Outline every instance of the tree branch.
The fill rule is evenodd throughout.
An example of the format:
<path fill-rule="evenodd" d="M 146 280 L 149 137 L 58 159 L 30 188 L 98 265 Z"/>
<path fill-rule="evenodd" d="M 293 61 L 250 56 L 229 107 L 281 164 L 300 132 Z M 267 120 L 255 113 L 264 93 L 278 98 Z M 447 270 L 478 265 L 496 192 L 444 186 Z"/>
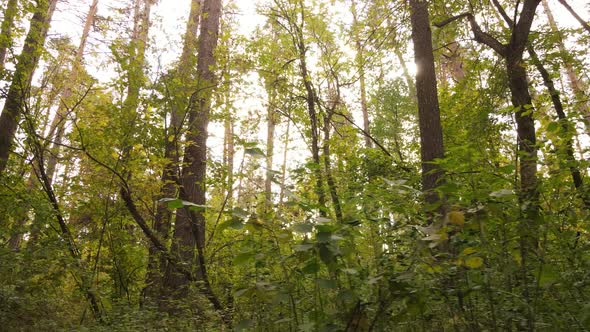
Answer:
<path fill-rule="evenodd" d="M 475 19 L 472 13 L 467 12 L 449 18 L 440 22 L 432 24 L 436 27 L 441 28 L 455 21 L 466 17 L 469 22 L 476 41 L 485 45 L 491 48 L 503 57 L 505 57 L 507 50 L 507 46 L 503 44 L 491 35 L 483 31 Z"/>

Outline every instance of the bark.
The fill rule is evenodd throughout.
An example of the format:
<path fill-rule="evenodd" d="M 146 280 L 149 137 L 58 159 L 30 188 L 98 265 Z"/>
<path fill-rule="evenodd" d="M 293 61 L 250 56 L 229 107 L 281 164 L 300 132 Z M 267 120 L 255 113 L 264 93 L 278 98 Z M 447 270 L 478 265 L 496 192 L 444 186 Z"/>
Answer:
<path fill-rule="evenodd" d="M 14 27 L 14 21 L 18 11 L 18 0 L 8 0 L 4 14 L 4 18 L 0 28 L 0 77 L 3 76 L 5 65 L 6 57 L 8 50 L 12 44 L 12 31 Z"/>
<path fill-rule="evenodd" d="M 187 143 L 184 153 L 184 165 L 182 170 L 181 179 L 180 197 L 184 200 L 205 206 L 206 200 L 206 174 L 208 126 L 213 90 L 216 84 L 216 79 L 213 68 L 216 64 L 214 54 L 218 41 L 221 4 L 221 0 L 204 0 L 203 6 L 198 47 L 197 76 L 197 90 L 192 96 L 188 107 L 189 129 L 187 136 Z M 197 247 L 197 277 L 209 287 L 204 253 L 205 247 L 205 217 L 203 211 L 196 211 L 186 208 L 177 210 L 172 251 L 180 257 L 182 261 L 191 264 L 193 260 L 194 247 Z M 186 291 L 189 280 L 173 267 L 166 272 L 166 288 L 173 291 L 172 297 L 178 299 L 187 295 Z"/>
<path fill-rule="evenodd" d="M 537 247 L 540 212 L 540 196 L 538 188 L 537 169 L 537 157 L 536 134 L 534 125 L 532 100 L 529 89 L 526 68 L 523 62 L 523 54 L 526 48 L 534 51 L 530 55 L 535 56 L 534 50 L 528 45 L 528 39 L 536 10 L 542 0 L 525 0 L 517 22 L 512 20 L 497 0 L 492 0 L 493 4 L 504 19 L 512 28 L 510 40 L 507 45 L 502 44 L 490 35 L 481 31 L 473 15 L 467 15 L 477 41 L 487 45 L 496 51 L 505 61 L 512 104 L 515 110 L 515 116 L 517 127 L 517 135 L 520 164 L 520 177 L 519 200 L 521 207 L 521 213 L 519 227 L 519 241 L 521 260 L 521 278 L 523 293 L 527 306 L 522 314 L 526 316 L 527 330 L 534 331 L 535 315 L 530 290 L 532 282 L 529 276 L 528 267 L 528 258 L 534 255 Z"/>
<path fill-rule="evenodd" d="M 231 113 L 230 113 L 228 109 L 227 116 L 224 122 L 224 153 L 225 167 L 227 168 L 226 183 L 226 189 L 228 192 L 228 199 L 227 206 L 230 210 L 233 205 L 233 200 L 234 166 L 234 157 L 235 153 L 234 140 L 234 125 Z"/>
<path fill-rule="evenodd" d="M 283 151 L 283 159 L 281 169 L 281 187 L 279 197 L 279 205 L 282 207 L 284 201 L 285 191 L 286 176 L 287 164 L 287 160 L 289 143 L 290 127 L 290 121 L 291 120 L 287 121 L 287 127 L 285 131 L 285 135 Z"/>
<path fill-rule="evenodd" d="M 206 280 L 204 284 L 201 278 L 194 274 L 192 270 L 188 264 L 180 259 L 174 252 L 169 252 L 165 244 L 148 225 L 146 221 L 138 210 L 133 200 L 131 191 L 124 178 L 119 173 L 118 177 L 122 182 L 120 193 L 127 209 L 130 213 L 136 223 L 142 230 L 144 234 L 155 248 L 159 251 L 166 260 L 169 266 L 173 267 L 176 271 L 184 276 L 188 280 L 196 283 L 197 286 L 220 315 L 226 326 L 231 329 L 232 323 L 231 314 L 225 311 L 215 294 L 211 292 L 211 288 Z M 93 161 L 103 165 L 98 160 L 87 154 Z"/>
<path fill-rule="evenodd" d="M 353 0 L 352 3 L 351 10 L 353 17 L 354 39 L 357 54 L 356 55 L 356 63 L 359 74 L 360 93 L 361 103 L 361 108 L 363 116 L 363 127 L 365 134 L 364 136 L 365 140 L 365 145 L 368 149 L 373 147 L 372 141 L 370 137 L 370 125 L 368 112 L 366 88 L 364 62 L 364 51 L 358 31 L 359 26 L 356 7 L 356 2 Z"/>
<path fill-rule="evenodd" d="M 323 150 L 323 155 L 324 167 L 326 175 L 326 179 L 330 193 L 331 199 L 334 206 L 335 215 L 338 222 L 343 222 L 343 215 L 339 197 L 336 184 L 332 174 L 331 158 L 330 153 L 330 148 L 329 144 L 330 140 L 330 123 L 333 112 L 329 112 L 324 118 L 324 124 L 323 129 L 324 133 Z"/>
<path fill-rule="evenodd" d="M 273 165 L 274 143 L 274 138 L 276 123 L 276 117 L 274 108 L 275 102 L 275 98 L 276 92 L 273 87 L 269 87 L 269 103 L 267 111 L 267 137 L 266 148 L 267 152 L 266 157 L 266 165 L 265 188 L 265 208 L 266 212 L 270 211 L 272 204 L 272 183 L 273 173 L 272 169 Z"/>
<path fill-rule="evenodd" d="M 79 72 L 83 65 L 83 57 L 89 33 L 93 23 L 97 10 L 98 0 L 93 0 L 87 15 L 78 48 L 68 79 L 65 83 L 65 87 L 60 97 L 60 104 L 50 126 L 48 138 L 53 140 L 53 145 L 47 159 L 47 174 L 50 181 L 53 182 L 54 177 L 65 129 L 65 125 L 67 114 L 69 110 L 68 102 L 72 96 L 74 85 L 78 78 Z"/>
<path fill-rule="evenodd" d="M 542 0 L 525 0 L 518 21 L 511 25 L 512 29 L 509 44 L 503 44 L 489 34 L 481 30 L 472 13 L 464 13 L 445 20 L 434 26 L 441 27 L 462 18 L 468 19 L 476 41 L 491 48 L 504 59 L 508 78 L 508 84 L 511 94 L 511 100 L 514 108 L 517 127 L 518 146 L 520 161 L 520 178 L 519 199 L 523 207 L 523 216 L 521 226 L 522 238 L 526 243 L 526 250 L 532 250 L 536 244 L 536 232 L 540 209 L 537 174 L 537 158 L 536 135 L 534 124 L 532 104 L 526 70 L 523 61 L 523 54 L 528 44 L 528 39 L 537 8 Z M 508 22 L 513 22 L 502 8 L 497 0 L 492 0 L 494 4 L 504 19 Z"/>
<path fill-rule="evenodd" d="M 273 175 L 272 170 L 272 165 L 274 150 L 274 141 L 276 121 L 275 118 L 274 109 L 271 102 L 268 107 L 267 121 L 266 146 L 266 177 L 264 180 L 264 185 L 265 201 L 266 211 L 270 210 L 272 206 L 272 179 Z"/>
<path fill-rule="evenodd" d="M 437 82 L 435 70 L 430 24 L 427 3 L 422 0 L 410 0 L 411 9 L 412 35 L 414 46 L 415 62 L 418 69 L 416 76 L 416 87 L 419 115 L 419 125 L 421 141 L 422 183 L 425 199 L 428 204 L 437 205 L 436 208 L 442 207 L 441 199 L 435 189 L 441 184 L 443 177 L 443 170 L 433 162 L 437 159 L 444 157 L 443 139 L 437 91 Z"/>
<path fill-rule="evenodd" d="M 320 216 L 326 217 L 325 207 L 326 201 L 323 185 L 323 177 L 320 166 L 319 142 L 318 117 L 316 106 L 316 95 L 312 85 L 307 67 L 305 51 L 306 50 L 302 39 L 300 50 L 300 64 L 301 74 L 307 95 L 306 97 L 308 114 L 310 119 L 310 129 L 312 157 L 314 164 L 314 171 L 316 183 L 316 193 L 318 197 L 318 202 L 320 210 Z"/>
<path fill-rule="evenodd" d="M 566 48 L 563 40 L 563 36 L 560 31 L 549 6 L 547 0 L 542 0 L 542 4 L 548 19 L 552 32 L 558 35 L 557 45 L 563 57 L 565 70 L 568 78 L 569 84 L 577 100 L 577 110 L 583 117 L 586 128 L 586 132 L 590 135 L 590 103 L 585 95 L 587 90 L 585 82 L 580 78 L 579 78 L 570 61 L 566 57 L 569 53 Z"/>
<path fill-rule="evenodd" d="M 58 231 L 61 238 L 66 244 L 72 260 L 72 264 L 80 275 L 81 282 L 78 283 L 79 288 L 89 302 L 92 312 L 97 319 L 101 321 L 101 304 L 99 296 L 92 286 L 92 277 L 87 273 L 87 269 L 81 253 L 77 246 L 74 235 L 71 232 L 67 223 L 52 185 L 48 177 L 45 169 L 43 156 L 44 148 L 40 141 L 36 138 L 34 125 L 29 117 L 26 121 L 26 130 L 32 138 L 32 142 L 31 147 L 35 163 L 33 164 L 32 171 L 40 183 L 43 191 L 46 195 L 50 204 L 59 227 Z"/>
<path fill-rule="evenodd" d="M 57 0 L 37 0 L 37 5 L 31 20 L 30 28 L 25 39 L 23 49 L 17 60 L 16 69 L 7 95 L 2 113 L 0 116 L 0 176 L 2 176 L 7 165 L 8 160 L 13 141 L 17 130 L 19 120 L 26 107 L 27 100 L 33 75 L 39 61 L 50 24 L 57 2 Z"/>
<path fill-rule="evenodd" d="M 590 33 L 590 26 L 584 19 L 580 17 L 574 9 L 568 4 L 566 0 L 558 0 L 567 11 L 581 24 L 584 29 Z"/>
<path fill-rule="evenodd" d="M 566 116 L 559 92 L 555 87 L 555 85 L 551 76 L 540 60 L 535 50 L 529 45 L 528 49 L 532 62 L 537 68 L 542 78 L 544 84 L 550 96 L 561 126 L 563 141 L 563 148 L 568 166 L 574 185 L 584 204 L 586 209 L 590 209 L 590 198 L 585 190 L 582 176 L 578 166 L 578 162 L 575 158 L 573 143 L 573 133 L 575 132 L 575 128 Z"/>
<path fill-rule="evenodd" d="M 159 198 L 171 198 L 177 196 L 178 177 L 180 172 L 179 167 L 180 162 L 179 149 L 180 139 L 184 114 L 179 110 L 180 106 L 172 95 L 171 99 L 170 124 L 166 132 L 164 157 L 167 161 L 162 174 L 161 180 L 162 186 Z M 190 12 L 185 34 L 185 39 L 178 69 L 183 89 L 187 86 L 194 71 L 194 66 L 196 59 L 192 50 L 196 48 L 198 36 L 198 30 L 201 12 L 201 0 L 192 0 Z M 160 251 L 152 244 L 149 249 L 148 269 L 146 279 L 145 295 L 149 298 L 154 298 L 160 295 L 164 281 L 164 275 L 167 269 L 165 257 L 161 255 Z M 166 243 L 169 237 L 171 225 L 172 213 L 163 202 L 158 202 L 154 223 L 154 232 Z M 187 96 L 183 90 L 181 98 Z"/>

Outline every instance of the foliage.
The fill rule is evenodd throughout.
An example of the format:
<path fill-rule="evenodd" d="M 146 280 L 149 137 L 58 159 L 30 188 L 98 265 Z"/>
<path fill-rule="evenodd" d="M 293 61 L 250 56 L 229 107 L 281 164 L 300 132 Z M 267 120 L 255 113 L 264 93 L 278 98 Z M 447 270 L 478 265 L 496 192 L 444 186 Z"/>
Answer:
<path fill-rule="evenodd" d="M 515 108 L 510 104 L 509 82 L 502 61 L 474 41 L 467 21 L 457 20 L 442 28 L 433 28 L 433 44 L 446 157 L 435 161 L 444 171 L 444 180 L 435 188 L 446 210 L 434 220 L 422 194 L 419 120 L 411 57 L 406 50 L 411 31 L 406 1 L 356 1 L 353 25 L 350 1 L 288 0 L 258 1 L 257 26 L 250 35 L 242 33 L 239 1 L 225 1 L 215 67 L 217 78 L 213 93 L 207 163 L 206 204 L 197 204 L 183 197 L 186 138 L 190 126 L 186 110 L 202 101 L 197 100 L 198 74 L 182 71 L 181 62 L 156 63 L 158 25 L 153 24 L 144 38 L 132 38 L 142 19 L 155 21 L 153 12 L 136 10 L 153 1 L 133 0 L 96 19 L 108 57 L 100 61 L 113 78 L 105 81 L 93 63 L 100 60 L 90 52 L 76 64 L 75 49 L 67 35 L 45 43 L 43 61 L 22 105 L 22 117 L 8 167 L 0 179 L 0 327 L 16 331 L 78 330 L 83 331 L 407 331 L 586 330 L 590 328 L 590 205 L 588 183 L 587 87 L 588 37 L 582 29 L 551 29 L 539 8 L 530 43 L 556 83 L 567 117 L 560 118 L 533 59 L 526 56 L 521 65 L 527 70 L 533 102 L 524 110 L 533 114 L 537 128 L 538 170 L 541 213 L 534 225 L 538 230 L 532 252 L 523 252 L 525 211 L 529 202 L 522 200 L 519 176 L 523 157 L 515 130 Z M 469 10 L 500 40 L 506 43 L 510 30 L 492 3 L 434 2 L 429 7 L 432 24 Z M 192 215 L 191 226 L 205 228 L 204 247 L 175 248 L 177 215 Z M 55 149 L 51 121 L 60 102 L 66 104 L 65 133 L 60 149 Z M 33 6 L 30 0 L 19 4 L 18 23 L 9 45 L 16 49 Z M 369 127 L 362 127 L 360 67 L 367 82 Z M 176 273 L 190 280 L 186 288 L 169 290 L 165 280 Z M 47 160 L 54 153 L 59 161 L 54 178 L 45 180 Z M 17 57 L 10 55 L 1 79 L 9 80 Z M 578 185 L 571 175 L 577 169 L 586 184 Z M 84 67 L 73 82 L 69 78 L 73 68 Z M 582 92 L 566 84 L 576 76 Z M 266 135 L 267 121 L 273 121 L 274 135 Z M 498 1 L 512 14 L 514 3 Z M 182 259 L 181 250 L 191 252 L 193 259 Z M 5 99 L 7 85 L 3 81 L 0 98 Z M 558 45 L 573 45 L 566 55 Z M 270 193 L 264 190 L 267 179 L 272 182 Z M 205 221 L 198 225 L 194 216 L 203 216 Z M 320 157 L 313 159 L 314 143 Z M 171 53 L 181 56 L 180 46 Z"/>

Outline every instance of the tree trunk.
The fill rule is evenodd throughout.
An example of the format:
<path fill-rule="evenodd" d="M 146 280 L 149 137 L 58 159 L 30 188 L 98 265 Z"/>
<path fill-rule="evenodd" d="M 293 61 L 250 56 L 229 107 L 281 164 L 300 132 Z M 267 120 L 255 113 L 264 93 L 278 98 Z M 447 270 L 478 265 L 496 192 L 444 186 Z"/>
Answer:
<path fill-rule="evenodd" d="M 373 143 L 370 137 L 370 125 L 368 112 L 366 88 L 364 64 L 364 51 L 358 31 L 359 27 L 356 6 L 356 2 L 352 0 L 351 10 L 353 17 L 354 40 L 357 54 L 356 55 L 356 63 L 359 76 L 361 107 L 363 118 L 363 124 L 365 144 L 367 148 L 373 148 Z"/>
<path fill-rule="evenodd" d="M 323 148 L 323 155 L 324 167 L 326 175 L 326 178 L 332 202 L 334 206 L 335 215 L 338 222 L 343 222 L 343 215 L 339 197 L 336 184 L 332 175 L 332 171 L 330 151 L 329 143 L 330 141 L 330 122 L 333 112 L 329 110 L 329 114 L 324 116 L 324 124 L 323 129 L 324 133 Z"/>
<path fill-rule="evenodd" d="M 581 24 L 584 29 L 590 33 L 590 25 L 578 15 L 576 11 L 568 4 L 566 0 L 558 0 L 577 21 Z"/>
<path fill-rule="evenodd" d="M 233 205 L 233 201 L 234 165 L 234 157 L 235 153 L 234 140 L 234 125 L 233 121 L 232 116 L 228 111 L 227 117 L 224 122 L 224 128 L 225 166 L 227 167 L 226 184 L 227 196 L 228 194 L 227 208 L 231 209 Z"/>
<path fill-rule="evenodd" d="M 6 55 L 8 50 L 13 44 L 12 37 L 12 31 L 14 27 L 14 20 L 17 14 L 18 10 L 18 0 L 8 0 L 4 14 L 4 18 L 0 28 L 0 77 L 3 77 L 3 73 L 5 68 Z"/>
<path fill-rule="evenodd" d="M 58 109 L 53 119 L 49 130 L 48 139 L 53 139 L 53 145 L 47 159 L 47 175 L 50 181 L 53 182 L 64 133 L 67 114 L 70 105 L 68 103 L 72 94 L 73 86 L 77 80 L 80 69 L 83 64 L 82 62 L 88 36 L 94 20 L 97 10 L 98 0 L 93 0 L 88 12 L 86 18 L 79 45 L 68 79 L 65 83 L 65 87 L 60 97 Z"/>
<path fill-rule="evenodd" d="M 586 94 L 587 89 L 584 81 L 580 78 L 578 76 L 571 63 L 566 57 L 569 53 L 564 45 L 563 36 L 560 31 L 555 20 L 548 3 L 547 0 L 542 0 L 542 4 L 548 19 L 552 32 L 558 36 L 557 41 L 557 45 L 563 58 L 565 70 L 567 75 L 569 84 L 577 100 L 577 109 L 579 113 L 584 119 L 584 123 L 586 127 L 586 133 L 590 135 L 590 103 Z"/>
<path fill-rule="evenodd" d="M 550 96 L 560 123 L 562 132 L 560 136 L 563 138 L 563 148 L 570 173 L 575 187 L 583 202 L 586 209 L 590 209 L 590 198 L 583 185 L 583 178 L 578 166 L 578 162 L 575 158 L 573 143 L 573 136 L 575 132 L 575 128 L 566 116 L 562 102 L 559 93 L 556 88 L 552 78 L 547 70 L 543 65 L 534 49 L 529 45 L 528 49 L 532 62 L 536 66 L 542 77 L 545 86 Z"/>
<path fill-rule="evenodd" d="M 416 87 L 419 115 L 419 123 L 421 142 L 422 184 L 426 202 L 432 205 L 441 212 L 442 202 L 435 188 L 441 184 L 443 176 L 443 170 L 437 165 L 433 163 L 436 159 L 444 157 L 443 139 L 437 91 L 437 82 L 435 70 L 429 15 L 426 0 L 410 0 L 412 29 L 412 38 L 414 45 L 415 62 L 418 69 L 416 76 Z"/>
<path fill-rule="evenodd" d="M 172 198 L 177 196 L 178 177 L 180 172 L 179 167 L 180 161 L 179 148 L 184 112 L 180 111 L 181 103 L 176 102 L 177 97 L 171 96 L 170 124 L 166 132 L 164 157 L 167 161 L 162 174 L 161 180 L 162 186 L 159 198 Z M 178 74 L 182 83 L 182 92 L 180 98 L 184 99 L 188 94 L 185 90 L 195 72 L 194 67 L 196 58 L 193 52 L 197 45 L 198 33 L 201 11 L 201 0 L 192 0 L 190 12 L 185 34 L 183 49 L 178 68 Z M 156 298 L 160 293 L 164 284 L 164 276 L 167 270 L 166 259 L 154 244 L 150 244 L 149 252 L 148 268 L 146 279 L 145 295 L 150 299 Z M 154 231 L 165 243 L 169 237 L 172 214 L 165 203 L 157 202 L 156 214 L 154 220 Z"/>
<path fill-rule="evenodd" d="M 188 114 L 189 118 L 189 130 L 187 134 L 187 144 L 184 154 L 184 165 L 182 170 L 181 179 L 180 197 L 184 200 L 204 206 L 206 202 L 206 176 L 208 125 L 213 91 L 216 84 L 216 80 L 213 69 L 216 64 L 214 54 L 218 40 L 221 5 L 221 0 L 204 0 L 198 46 L 197 79 L 197 90 L 189 102 Z M 197 276 L 204 284 L 205 288 L 210 289 L 208 280 L 204 253 L 205 247 L 205 217 L 203 211 L 194 211 L 187 207 L 177 210 L 172 251 L 180 257 L 183 262 L 192 265 L 195 245 L 197 249 Z M 174 299 L 180 299 L 187 295 L 186 291 L 189 280 L 172 266 L 166 273 L 166 288 L 175 291 L 171 294 Z"/>
<path fill-rule="evenodd" d="M 57 2 L 57 0 L 37 0 L 37 5 L 31 21 L 30 29 L 26 37 L 22 51 L 18 58 L 15 72 L 7 95 L 2 113 L 0 116 L 0 176 L 2 176 L 7 165 L 12 144 L 17 128 L 19 120 L 26 107 L 27 100 L 33 75 L 38 63 Z"/>
<path fill-rule="evenodd" d="M 288 149 L 289 145 L 290 125 L 290 119 L 288 119 L 287 123 L 287 127 L 285 131 L 285 137 L 283 151 L 283 159 L 281 169 L 281 187 L 279 197 L 279 206 L 283 206 L 284 199 L 285 193 L 286 177 L 287 163 Z"/>
<path fill-rule="evenodd" d="M 266 162 L 265 191 L 265 208 L 266 212 L 270 211 L 272 207 L 272 180 L 273 174 L 272 169 L 273 165 L 274 143 L 274 137 L 276 124 L 275 105 L 275 98 L 276 92 L 271 85 L 267 90 L 269 94 L 269 104 L 267 110 L 267 121 Z"/>

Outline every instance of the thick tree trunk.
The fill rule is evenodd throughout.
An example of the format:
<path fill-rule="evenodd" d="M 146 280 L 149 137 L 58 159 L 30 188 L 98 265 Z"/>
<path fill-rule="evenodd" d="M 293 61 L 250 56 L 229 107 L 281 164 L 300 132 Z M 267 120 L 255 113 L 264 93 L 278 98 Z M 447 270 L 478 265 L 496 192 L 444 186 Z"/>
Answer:
<path fill-rule="evenodd" d="M 197 74 L 197 90 L 190 102 L 188 110 L 189 118 L 189 130 L 187 134 L 187 144 L 184 154 L 184 164 L 181 177 L 180 197 L 184 200 L 204 206 L 206 202 L 206 176 L 208 125 L 213 92 L 216 82 L 213 67 L 217 64 L 214 55 L 218 40 L 221 5 L 221 0 L 205 0 L 203 4 L 198 51 Z M 177 210 L 172 251 L 188 264 L 193 262 L 195 244 L 197 249 L 197 276 L 204 284 L 206 288 L 211 289 L 208 281 L 204 254 L 205 246 L 205 217 L 203 211 L 196 211 L 186 208 Z M 189 280 L 172 266 L 166 273 L 166 288 L 175 291 L 171 294 L 173 298 L 180 299 L 185 296 Z"/>
<path fill-rule="evenodd" d="M 443 176 L 443 170 L 437 165 L 433 163 L 436 159 L 444 157 L 443 139 L 437 91 L 437 82 L 434 61 L 431 32 L 427 2 L 423 0 L 410 0 L 411 9 L 412 37 L 414 45 L 415 62 L 418 69 L 416 76 L 416 87 L 419 115 L 419 124 L 421 141 L 422 183 L 425 199 L 428 204 L 437 205 L 435 208 L 442 212 L 440 208 L 443 204 L 435 188 L 441 184 Z"/>
<path fill-rule="evenodd" d="M 506 66 L 508 75 L 512 103 L 515 108 L 515 115 L 517 127 L 518 147 L 520 154 L 520 199 L 522 204 L 527 207 L 524 211 L 527 224 L 526 228 L 530 230 L 538 216 L 539 206 L 539 197 L 537 175 L 537 157 L 536 136 L 534 124 L 532 105 L 532 99 L 529 92 L 529 88 L 526 71 L 522 61 L 522 56 L 511 56 L 509 55 L 506 62 Z"/>
<path fill-rule="evenodd" d="M 31 21 L 30 28 L 25 40 L 23 49 L 18 58 L 15 73 L 5 101 L 4 108 L 0 117 L 0 176 L 2 176 L 7 165 L 12 144 L 17 128 L 19 120 L 25 109 L 28 96 L 33 75 L 38 63 L 49 28 L 53 13 L 57 4 L 57 0 L 37 0 L 37 5 Z"/>
<path fill-rule="evenodd" d="M 14 21 L 18 11 L 18 0 L 8 0 L 4 14 L 4 18 L 0 28 L 0 77 L 3 77 L 3 73 L 5 68 L 6 57 L 8 50 L 12 44 L 12 31 L 14 27 Z"/>
<path fill-rule="evenodd" d="M 179 103 L 175 102 L 176 98 L 172 97 L 170 115 L 171 120 L 165 136 L 165 147 L 164 156 L 167 161 L 162 174 L 161 180 L 162 186 L 159 198 L 172 198 L 177 196 L 177 190 L 180 163 L 179 146 L 184 113 L 179 110 Z M 183 49 L 178 68 L 183 91 L 181 98 L 185 97 L 188 93 L 184 93 L 184 89 L 190 81 L 195 71 L 194 68 L 196 60 L 193 50 L 197 48 L 198 33 L 201 11 L 201 0 L 192 0 L 190 12 L 185 34 Z M 165 258 L 153 243 L 149 249 L 148 269 L 146 279 L 145 295 L 149 298 L 155 298 L 160 295 L 164 281 L 164 275 L 167 269 Z M 154 231 L 166 244 L 170 232 L 172 213 L 164 203 L 158 201 L 154 223 Z"/>

